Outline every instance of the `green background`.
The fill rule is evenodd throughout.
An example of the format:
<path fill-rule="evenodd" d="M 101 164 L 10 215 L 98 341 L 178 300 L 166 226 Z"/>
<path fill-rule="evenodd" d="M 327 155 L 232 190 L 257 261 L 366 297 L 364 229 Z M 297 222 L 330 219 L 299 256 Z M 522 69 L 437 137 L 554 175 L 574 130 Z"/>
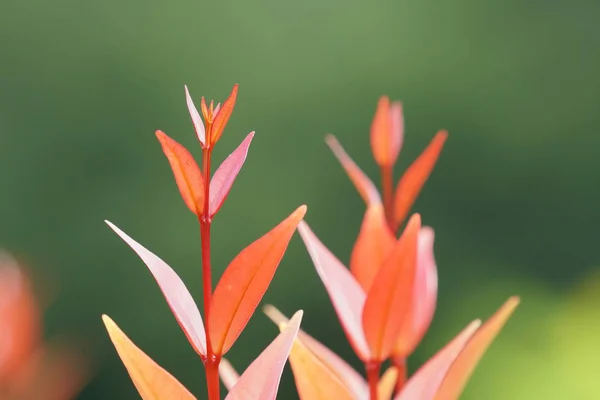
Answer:
<path fill-rule="evenodd" d="M 242 247 L 259 237 L 301 204 L 308 204 L 307 222 L 340 259 L 347 262 L 365 207 L 322 139 L 333 132 L 360 166 L 375 179 L 378 173 L 368 146 L 368 133 L 377 100 L 382 93 L 404 102 L 406 135 L 396 176 L 418 155 L 439 128 L 451 133 L 438 165 L 414 208 L 436 231 L 435 251 L 440 275 L 439 304 L 433 326 L 410 363 L 413 370 L 472 319 L 490 315 L 509 295 L 520 294 L 522 305 L 481 364 L 463 399 L 598 398 L 600 387 L 591 371 L 600 369 L 597 265 L 600 217 L 599 107 L 600 101 L 600 3 L 593 1 L 359 1 L 355 0 L 251 1 L 29 1 L 1 0 L 0 9 L 0 246 L 26 258 L 37 272 L 40 286 L 59 293 L 46 315 L 48 336 L 63 333 L 85 339 L 99 370 L 80 399 L 137 399 L 137 394 L 106 335 L 99 315 L 107 312 L 138 345 L 203 399 L 203 370 L 144 265 L 102 221 L 107 218 L 171 264 L 199 299 L 201 295 L 199 235 L 195 220 L 184 206 L 153 131 L 161 129 L 200 156 L 185 104 L 183 86 L 187 84 L 196 101 L 202 96 L 223 100 L 237 81 L 241 87 L 235 112 L 214 154 L 220 162 L 253 129 L 256 133 L 247 162 L 214 224 L 213 257 L 217 277 Z M 359 367 L 342 333 L 331 306 L 300 239 L 295 236 L 264 300 L 289 313 L 304 308 L 303 328 Z M 277 328 L 258 312 L 228 356 L 241 372 L 278 332 Z M 286 370 L 279 399 L 295 398 L 293 380 Z"/>

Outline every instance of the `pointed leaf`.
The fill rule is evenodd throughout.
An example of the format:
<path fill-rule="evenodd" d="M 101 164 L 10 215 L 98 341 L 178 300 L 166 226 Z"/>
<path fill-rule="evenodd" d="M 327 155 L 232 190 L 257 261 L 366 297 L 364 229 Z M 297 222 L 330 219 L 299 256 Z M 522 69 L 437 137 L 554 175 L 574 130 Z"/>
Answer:
<path fill-rule="evenodd" d="M 202 213 L 204 205 L 204 186 L 202 174 L 198 166 L 190 153 L 181 145 L 172 139 L 163 132 L 158 129 L 156 135 L 161 144 L 163 150 L 169 161 L 178 187 L 182 197 L 185 203 L 190 210 L 198 216 Z"/>
<path fill-rule="evenodd" d="M 224 385 L 228 391 L 232 389 L 235 384 L 236 384 L 240 377 L 239 375 L 230 362 L 226 359 L 222 358 L 219 364 L 219 375 Z"/>
<path fill-rule="evenodd" d="M 393 400 L 433 400 L 445 376 L 452 364 L 481 324 L 481 320 L 476 320 L 471 323 L 443 348 L 439 351 L 416 372 L 408 381 L 400 393 Z"/>
<path fill-rule="evenodd" d="M 190 392 L 169 373 L 157 364 L 133 343 L 108 316 L 103 315 L 103 320 L 110 337 L 118 353 L 132 380 L 143 400 L 195 400 L 195 398 Z"/>
<path fill-rule="evenodd" d="M 377 275 L 368 293 L 365 303 L 362 319 L 366 339 L 369 344 L 373 360 L 382 361 L 387 359 L 398 339 L 404 315 L 408 312 L 411 301 L 416 269 L 417 239 L 421 224 L 420 214 L 415 214 L 410 220 L 405 230 Z"/>
<path fill-rule="evenodd" d="M 410 166 L 406 171 L 400 180 L 395 192 L 394 205 L 395 222 L 397 226 L 404 220 L 418 196 L 423 186 L 429 177 L 436 163 L 448 135 L 446 131 L 439 131 L 431 142 L 423 152 Z"/>
<path fill-rule="evenodd" d="M 376 275 L 385 260 L 390 253 L 396 241 L 395 235 L 390 229 L 386 221 L 383 206 L 378 203 L 369 205 L 365 214 L 359 235 L 353 249 L 350 261 L 350 269 L 355 278 L 361 285 L 365 292 L 369 290 Z"/>
<path fill-rule="evenodd" d="M 398 378 L 398 369 L 394 367 L 389 367 L 380 379 L 377 387 L 378 397 L 379 400 L 387 400 L 391 399 L 393 394 L 397 378 Z"/>
<path fill-rule="evenodd" d="M 283 256 L 291 238 L 298 224 L 306 212 L 306 206 L 301 206 L 275 228 L 243 250 L 229 265 L 222 276 L 213 295 L 208 324 L 211 343 L 214 353 L 218 355 L 225 354 L 230 348 L 243 330 L 266 291 Z"/>
<path fill-rule="evenodd" d="M 238 89 L 238 84 L 235 84 L 231 93 L 227 100 L 223 103 L 222 107 L 218 111 L 218 113 L 213 113 L 213 118 L 214 118 L 211 130 L 211 144 L 214 145 L 218 141 L 221 136 L 226 125 L 231 115 L 235 105 Z"/>
<path fill-rule="evenodd" d="M 194 104 L 187 87 L 185 85 L 186 102 L 188 109 L 190 115 L 197 135 L 203 148 L 205 145 L 205 128 L 199 113 L 198 113 L 197 109 Z"/>
<path fill-rule="evenodd" d="M 403 322 L 399 338 L 394 349 L 394 356 L 401 358 L 407 358 L 415 349 L 427 331 L 432 321 L 436 306 L 438 283 L 437 269 L 433 251 L 434 237 L 434 232 L 432 228 L 428 227 L 422 227 L 419 233 L 418 242 L 417 267 L 411 305 L 409 310 Z"/>
<path fill-rule="evenodd" d="M 326 142 L 333 152 L 336 157 L 339 161 L 367 205 L 375 203 L 381 203 L 381 197 L 375 185 L 368 177 L 355 163 L 347 154 L 341 145 L 333 135 L 327 135 L 325 139 Z"/>
<path fill-rule="evenodd" d="M 298 230 L 305 244 L 317 271 L 326 289 L 350 343 L 357 354 L 364 362 L 370 359 L 370 351 L 363 332 L 361 321 L 366 295 L 360 285 L 345 266 L 330 252 L 316 236 L 304 221 L 298 225 Z"/>
<path fill-rule="evenodd" d="M 478 363 L 488 348 L 505 324 L 514 311 L 520 301 L 518 297 L 510 297 L 504 304 L 472 337 L 458 356 L 448 371 L 435 397 L 436 400 L 453 400 L 458 399 Z"/>
<path fill-rule="evenodd" d="M 340 380 L 356 399 L 364 399 L 368 398 L 369 390 L 367 383 L 364 378 L 345 361 L 335 353 L 324 345 L 302 330 L 299 330 L 297 340 L 304 346 Z M 289 322 L 288 318 L 281 313 L 278 309 L 271 305 L 265 305 L 264 310 L 265 314 L 276 324 L 283 330 Z"/>
<path fill-rule="evenodd" d="M 228 394 L 225 400 L 275 400 L 283 369 L 297 334 L 303 314 L 303 312 L 298 310 L 292 318 L 289 325 L 278 336 L 250 365 L 242 375 Z"/>
<path fill-rule="evenodd" d="M 176 272 L 161 259 L 145 248 L 109 221 L 105 221 L 113 231 L 117 233 L 137 254 L 147 266 L 158 284 L 174 315 L 189 341 L 197 353 L 203 356 L 206 356 L 206 337 L 203 322 L 197 306 L 185 285 Z"/>
<path fill-rule="evenodd" d="M 209 209 L 211 217 L 217 213 L 227 196 L 235 180 L 245 161 L 250 144 L 254 136 L 254 132 L 250 132 L 242 142 L 223 162 L 219 167 L 213 176 L 210 183 L 210 192 Z"/>
<path fill-rule="evenodd" d="M 400 103 L 395 103 L 391 107 L 388 96 L 383 96 L 379 101 L 376 113 L 371 126 L 371 146 L 375 160 L 380 167 L 393 167 L 399 154 L 403 131 L 402 126 L 402 113 Z"/>

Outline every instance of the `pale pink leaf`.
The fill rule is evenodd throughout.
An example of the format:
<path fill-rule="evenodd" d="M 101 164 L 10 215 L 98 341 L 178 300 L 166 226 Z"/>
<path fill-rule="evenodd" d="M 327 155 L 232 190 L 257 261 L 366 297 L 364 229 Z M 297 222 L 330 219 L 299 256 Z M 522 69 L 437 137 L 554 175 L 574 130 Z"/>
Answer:
<path fill-rule="evenodd" d="M 105 221 L 113 231 L 117 233 L 137 254 L 147 266 L 158 284 L 175 317 L 185 334 L 197 353 L 203 356 L 206 356 L 206 337 L 203 322 L 197 306 L 188 290 L 183 282 L 174 270 L 161 259 L 145 248 L 109 221 Z"/>
<path fill-rule="evenodd" d="M 191 97 L 189 92 L 187 86 L 185 86 L 186 101 L 189 113 L 191 117 L 198 138 L 203 146 L 205 145 L 205 128 L 199 113 L 196 108 Z"/>
<path fill-rule="evenodd" d="M 232 389 L 235 384 L 236 384 L 240 377 L 238 373 L 227 359 L 223 358 L 219 364 L 219 375 L 224 385 L 228 391 Z"/>
<path fill-rule="evenodd" d="M 348 269 L 332 254 L 316 236 L 303 220 L 298 226 L 298 230 L 305 244 L 317 271 L 326 289 L 341 323 L 352 346 L 361 359 L 365 361 L 370 359 L 370 350 L 365 338 L 362 326 L 362 315 L 366 297 L 365 292 Z"/>
<path fill-rule="evenodd" d="M 289 324 L 267 348 L 254 360 L 237 381 L 224 400 L 274 400 L 277 394 L 282 372 L 299 329 L 303 313 L 302 311 L 298 311 L 294 315 Z"/>
<path fill-rule="evenodd" d="M 221 164 L 212 177 L 210 184 L 209 211 L 211 216 L 216 214 L 225 200 L 236 178 L 244 163 L 247 156 L 249 147 L 254 136 L 254 132 L 250 132 L 242 142 Z"/>

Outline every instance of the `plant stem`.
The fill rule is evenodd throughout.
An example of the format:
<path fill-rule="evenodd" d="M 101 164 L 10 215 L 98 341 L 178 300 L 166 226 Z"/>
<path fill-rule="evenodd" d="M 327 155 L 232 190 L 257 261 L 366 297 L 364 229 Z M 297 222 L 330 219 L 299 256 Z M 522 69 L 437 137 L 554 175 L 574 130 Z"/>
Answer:
<path fill-rule="evenodd" d="M 383 193 L 384 208 L 387 221 L 390 229 L 394 230 L 394 214 L 393 191 L 393 170 L 392 166 L 385 166 L 381 168 L 382 189 Z"/>
<path fill-rule="evenodd" d="M 210 243 L 211 219 L 209 206 L 210 194 L 210 179 L 211 155 L 212 149 L 208 147 L 203 150 L 204 199 L 204 205 L 202 214 L 199 218 L 201 239 L 203 292 L 205 326 L 207 349 L 205 364 L 206 378 L 209 400 L 220 400 L 220 384 L 218 370 L 221 357 L 214 354 L 210 338 L 210 332 L 209 328 L 210 320 L 209 316 L 212 298 L 212 282 L 210 252 Z"/>
<path fill-rule="evenodd" d="M 398 372 L 398 376 L 395 387 L 395 394 L 397 394 L 401 391 L 405 384 L 407 380 L 407 362 L 406 358 L 400 357 L 392 357 L 392 365 L 397 368 Z"/>
<path fill-rule="evenodd" d="M 377 361 L 370 361 L 365 364 L 368 384 L 369 386 L 370 400 L 378 400 L 378 385 L 381 366 L 381 363 Z"/>

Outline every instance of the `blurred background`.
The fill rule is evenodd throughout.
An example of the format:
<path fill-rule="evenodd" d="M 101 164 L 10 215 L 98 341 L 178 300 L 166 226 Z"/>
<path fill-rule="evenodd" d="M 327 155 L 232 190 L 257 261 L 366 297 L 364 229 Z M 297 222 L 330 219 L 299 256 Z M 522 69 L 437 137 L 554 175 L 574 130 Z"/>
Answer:
<path fill-rule="evenodd" d="M 522 304 L 481 363 L 465 393 L 464 399 L 598 398 L 597 372 L 600 368 L 600 250 L 600 165 L 598 161 L 600 85 L 600 3 L 591 0 L 557 1 L 375 1 L 304 0 L 299 2 L 263 1 L 158 1 L 106 0 L 102 2 L 2 0 L 0 10 L 0 246 L 27 260 L 41 290 L 57 294 L 45 315 L 47 336 L 62 332 L 89 342 L 87 356 L 98 365 L 96 375 L 78 397 L 83 400 L 139 398 L 106 334 L 100 316 L 107 312 L 140 347 L 202 399 L 204 381 L 202 367 L 141 260 L 102 222 L 109 219 L 176 268 L 198 300 L 201 296 L 199 237 L 197 223 L 183 204 L 154 133 L 159 128 L 201 156 L 186 108 L 183 85 L 187 84 L 197 104 L 201 95 L 223 101 L 236 81 L 241 86 L 235 111 L 214 155 L 218 163 L 253 129 L 257 132 L 247 161 L 213 227 L 213 257 L 217 277 L 236 254 L 303 203 L 308 204 L 307 222 L 340 259 L 347 262 L 364 213 L 364 204 L 322 139 L 333 132 L 358 164 L 378 182 L 377 170 L 369 149 L 368 133 L 378 97 L 385 94 L 404 103 L 406 134 L 396 176 L 420 153 L 439 128 L 451 134 L 438 164 L 413 210 L 437 231 L 435 248 L 440 277 L 439 306 L 431 329 L 410 363 L 412 371 L 475 317 L 487 318 L 511 294 L 521 295 Z M 305 309 L 304 329 L 358 366 L 306 251 L 296 235 L 264 300 L 289 313 Z M 277 328 L 258 312 L 228 356 L 240 372 L 277 335 Z M 286 369 L 279 398 L 295 398 L 293 379 Z"/>

